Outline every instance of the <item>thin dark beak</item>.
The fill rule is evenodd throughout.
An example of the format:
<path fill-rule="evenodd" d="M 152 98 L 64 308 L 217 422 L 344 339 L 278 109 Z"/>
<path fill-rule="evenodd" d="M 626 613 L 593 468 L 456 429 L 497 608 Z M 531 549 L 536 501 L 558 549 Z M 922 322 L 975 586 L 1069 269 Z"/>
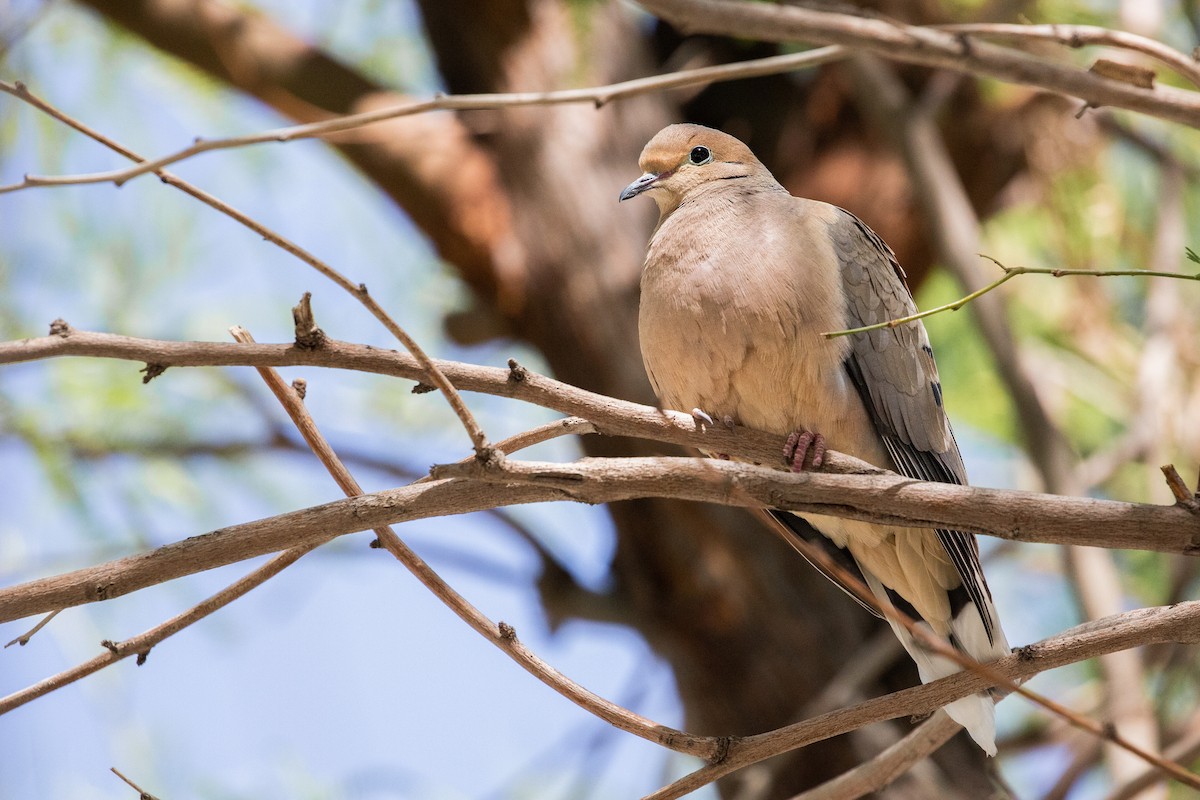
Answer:
<path fill-rule="evenodd" d="M 651 188 L 656 180 L 662 177 L 662 173 L 648 173 L 644 174 L 626 187 L 619 195 L 619 202 L 627 200 L 636 196 Z"/>

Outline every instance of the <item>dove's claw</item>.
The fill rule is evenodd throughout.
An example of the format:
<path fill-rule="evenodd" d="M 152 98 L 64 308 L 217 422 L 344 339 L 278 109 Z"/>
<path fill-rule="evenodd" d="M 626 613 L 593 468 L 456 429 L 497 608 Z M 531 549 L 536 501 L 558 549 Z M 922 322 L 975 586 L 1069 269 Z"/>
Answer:
<path fill-rule="evenodd" d="M 714 421 L 711 416 L 699 408 L 693 408 L 690 412 L 698 427 L 710 426 L 714 425 Z"/>
<path fill-rule="evenodd" d="M 789 435 L 783 450 L 784 460 L 790 467 L 793 472 L 800 472 L 805 470 L 804 463 L 810 452 L 812 453 L 811 464 L 811 469 L 817 469 L 822 466 L 825 453 L 827 449 L 825 439 L 821 434 L 807 431 L 795 431 Z"/>

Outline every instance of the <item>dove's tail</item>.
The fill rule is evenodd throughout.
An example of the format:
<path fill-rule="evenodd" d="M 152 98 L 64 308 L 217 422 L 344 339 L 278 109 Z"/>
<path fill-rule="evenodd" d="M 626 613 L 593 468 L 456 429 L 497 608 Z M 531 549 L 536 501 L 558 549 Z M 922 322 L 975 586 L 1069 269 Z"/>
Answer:
<path fill-rule="evenodd" d="M 1003 631 L 997 623 L 993 626 L 990 637 L 977 608 L 972 602 L 965 602 L 951 619 L 949 643 L 959 651 L 979 662 L 988 662 L 1009 654 L 1010 650 Z M 974 741 L 990 756 L 996 755 L 995 732 L 995 704 L 991 694 L 984 692 L 959 699 L 944 707 L 950 717 L 964 727 Z M 922 683 L 928 683 L 961 671 L 962 667 L 950 658 L 932 652 L 918 641 L 905 626 L 889 620 L 892 629 L 917 666 Z M 888 592 L 874 576 L 866 573 L 867 583 L 879 599 L 894 603 L 899 599 L 894 593 Z M 928 623 L 922 620 L 900 600 L 901 610 L 918 620 L 917 624 L 930 633 L 934 633 Z M 985 599 L 993 620 L 999 620 L 989 596 Z"/>

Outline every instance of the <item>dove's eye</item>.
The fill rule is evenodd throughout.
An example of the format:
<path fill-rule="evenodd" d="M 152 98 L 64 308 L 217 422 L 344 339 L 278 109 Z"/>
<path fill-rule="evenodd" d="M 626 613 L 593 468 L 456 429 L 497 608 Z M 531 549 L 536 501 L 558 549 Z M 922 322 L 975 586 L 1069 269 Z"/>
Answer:
<path fill-rule="evenodd" d="M 712 160 L 712 156 L 711 152 L 707 147 L 701 146 L 696 146 L 690 152 L 689 159 L 692 164 L 697 165 L 707 164 Z"/>

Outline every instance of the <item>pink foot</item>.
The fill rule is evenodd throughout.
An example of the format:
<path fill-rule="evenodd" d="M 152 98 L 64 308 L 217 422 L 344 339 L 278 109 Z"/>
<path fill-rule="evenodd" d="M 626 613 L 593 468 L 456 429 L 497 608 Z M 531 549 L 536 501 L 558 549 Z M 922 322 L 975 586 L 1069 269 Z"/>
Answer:
<path fill-rule="evenodd" d="M 825 439 L 821 434 L 807 431 L 795 431 L 788 436 L 783 452 L 785 462 L 793 472 L 800 472 L 805 470 L 804 463 L 811 451 L 811 469 L 818 469 L 822 466 L 826 447 Z"/>

